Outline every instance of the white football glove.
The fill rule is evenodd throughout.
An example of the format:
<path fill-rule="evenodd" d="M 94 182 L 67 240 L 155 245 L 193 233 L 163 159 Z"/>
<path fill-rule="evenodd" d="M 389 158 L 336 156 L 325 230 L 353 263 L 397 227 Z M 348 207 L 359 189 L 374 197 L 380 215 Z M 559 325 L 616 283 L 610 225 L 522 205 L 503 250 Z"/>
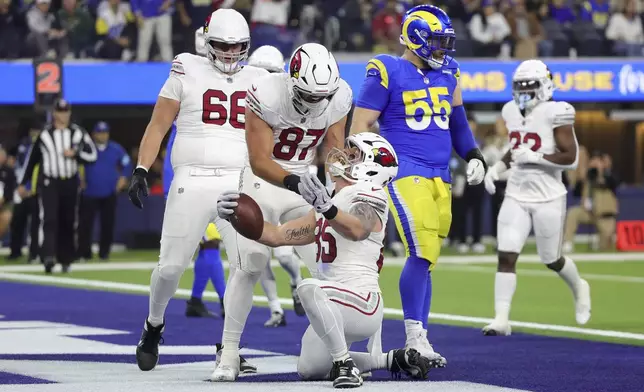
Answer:
<path fill-rule="evenodd" d="M 217 212 L 219 217 L 223 219 L 228 220 L 234 213 L 234 208 L 238 206 L 237 200 L 239 199 L 240 195 L 238 191 L 225 191 L 218 197 L 217 204 Z"/>
<path fill-rule="evenodd" d="M 484 179 L 485 175 L 485 165 L 480 159 L 474 158 L 469 161 L 467 165 L 467 171 L 466 173 L 467 177 L 467 181 L 469 185 L 477 185 L 481 183 Z"/>
<path fill-rule="evenodd" d="M 537 164 L 542 158 L 544 154 L 533 151 L 526 146 L 522 145 L 517 148 L 513 150 L 511 154 L 512 156 L 512 161 L 519 165 L 526 164 Z"/>
<path fill-rule="evenodd" d="M 325 186 L 319 180 L 316 175 L 308 174 L 301 176 L 301 181 L 299 189 L 304 200 L 312 206 L 313 206 L 318 213 L 323 213 L 328 211 L 333 205 L 331 198 Z"/>
<path fill-rule="evenodd" d="M 490 167 L 485 176 L 484 181 L 484 185 L 487 192 L 492 195 L 496 193 L 496 187 L 494 182 L 499 180 L 500 176 L 503 172 L 507 171 L 507 167 L 504 162 L 500 161 L 491 167 Z"/>

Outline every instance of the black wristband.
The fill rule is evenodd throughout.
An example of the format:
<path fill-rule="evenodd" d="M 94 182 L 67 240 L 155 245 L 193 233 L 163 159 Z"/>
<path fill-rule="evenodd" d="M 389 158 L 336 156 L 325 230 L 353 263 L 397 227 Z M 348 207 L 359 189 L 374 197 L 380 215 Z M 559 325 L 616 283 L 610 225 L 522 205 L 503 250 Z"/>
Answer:
<path fill-rule="evenodd" d="M 148 172 L 147 170 L 141 167 L 137 167 L 133 172 L 133 176 L 140 176 L 144 178 L 147 178 Z"/>
<path fill-rule="evenodd" d="M 299 188 L 298 186 L 300 182 L 300 178 L 298 175 L 292 174 L 288 174 L 290 175 L 285 176 L 283 180 L 283 184 L 285 188 L 289 190 L 298 194 L 300 194 L 299 192 Z"/>
<path fill-rule="evenodd" d="M 473 159 L 479 159 L 482 163 L 484 167 L 485 172 L 487 172 L 488 168 L 487 164 L 481 152 L 478 148 L 474 148 L 468 152 L 465 158 L 466 161 L 468 162 Z"/>
<path fill-rule="evenodd" d="M 338 212 L 338 209 L 334 204 L 330 209 L 323 213 L 322 214 L 327 220 L 331 220 L 335 218 L 337 216 Z"/>

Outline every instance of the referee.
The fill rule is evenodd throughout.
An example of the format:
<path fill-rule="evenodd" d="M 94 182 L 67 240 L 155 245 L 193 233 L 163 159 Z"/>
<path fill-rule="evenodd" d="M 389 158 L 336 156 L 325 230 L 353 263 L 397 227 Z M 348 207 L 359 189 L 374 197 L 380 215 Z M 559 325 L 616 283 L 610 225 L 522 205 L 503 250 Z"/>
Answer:
<path fill-rule="evenodd" d="M 32 146 L 24 173 L 20 182 L 19 194 L 28 194 L 24 186 L 30 182 L 35 165 L 40 163 L 40 173 L 37 192 L 42 217 L 41 226 L 43 235 L 40 252 L 46 273 L 50 273 L 57 260 L 62 266 L 63 272 L 67 272 L 71 263 L 75 258 L 75 227 L 77 212 L 77 204 L 80 184 L 79 177 L 79 164 L 96 162 L 97 150 L 89 134 L 76 124 L 70 123 L 71 106 L 65 99 L 59 99 L 54 103 L 53 122 L 44 128 Z"/>

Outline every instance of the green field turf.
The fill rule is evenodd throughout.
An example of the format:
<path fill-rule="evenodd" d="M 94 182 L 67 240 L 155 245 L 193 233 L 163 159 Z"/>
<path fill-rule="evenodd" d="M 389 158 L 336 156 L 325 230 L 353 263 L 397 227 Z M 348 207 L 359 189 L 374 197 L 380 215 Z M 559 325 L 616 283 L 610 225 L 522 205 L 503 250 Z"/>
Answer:
<path fill-rule="evenodd" d="M 579 261 L 578 265 L 581 273 L 590 283 L 593 302 L 592 319 L 584 328 L 636 333 L 644 333 L 644 314 L 641 310 L 641 300 L 644 296 L 644 261 L 631 261 L 617 262 L 613 261 L 587 262 Z M 477 263 L 464 265 L 445 263 L 436 267 L 433 273 L 434 294 L 432 308 L 433 313 L 489 318 L 493 316 L 493 292 L 495 265 L 491 263 Z M 511 318 L 518 321 L 576 327 L 572 296 L 566 285 L 556 274 L 538 263 L 519 263 L 517 292 L 514 299 Z M 71 269 L 70 278 L 148 285 L 151 270 L 75 271 Z M 402 267 L 398 265 L 388 265 L 385 258 L 385 266 L 382 271 L 380 281 L 386 308 L 401 309 L 398 291 L 398 280 Z M 644 340 L 639 340 L 583 335 L 577 333 L 514 328 L 515 332 L 524 332 L 644 345 Z M 154 261 L 156 257 L 155 252 L 128 252 L 114 255 L 113 260 Z M 274 267 L 280 298 L 290 298 L 290 289 L 286 273 L 280 267 Z M 192 269 L 187 269 L 180 284 L 180 288 L 190 289 L 193 277 Z M 433 322 L 463 325 L 481 325 L 469 322 L 437 320 Z M 255 290 L 256 295 L 264 295 L 259 286 Z M 30 272 L 30 274 L 42 274 L 42 272 Z M 210 284 L 207 290 L 213 290 Z"/>

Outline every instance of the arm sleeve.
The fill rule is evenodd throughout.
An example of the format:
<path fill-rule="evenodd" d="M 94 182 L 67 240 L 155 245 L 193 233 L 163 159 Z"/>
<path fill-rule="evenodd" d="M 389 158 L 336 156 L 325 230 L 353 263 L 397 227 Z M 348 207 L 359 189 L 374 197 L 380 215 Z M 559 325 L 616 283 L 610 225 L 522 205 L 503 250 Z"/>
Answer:
<path fill-rule="evenodd" d="M 367 65 L 365 79 L 362 85 L 355 106 L 382 112 L 387 107 L 389 100 L 389 77 L 387 69 L 382 61 L 378 59 L 371 59 Z"/>
<path fill-rule="evenodd" d="M 450 117 L 449 125 L 452 141 L 452 145 L 454 149 L 460 157 L 467 160 L 468 153 L 478 147 L 470 128 L 463 105 L 453 107 L 453 111 Z"/>
<path fill-rule="evenodd" d="M 573 106 L 566 102 L 558 102 L 557 105 L 553 111 L 552 124 L 553 128 L 568 125 L 574 125 L 575 122 L 576 112 Z"/>
<path fill-rule="evenodd" d="M 183 90 L 183 84 L 181 79 L 185 74 L 184 66 L 178 56 L 173 60 L 171 67 L 170 74 L 163 86 L 159 94 L 159 96 L 178 101 L 181 101 Z"/>
<path fill-rule="evenodd" d="M 19 182 L 22 185 L 27 185 L 31 179 L 36 165 L 40 162 L 42 158 L 40 137 L 38 137 L 29 150 L 24 169 L 24 172 L 23 172 Z"/>
<path fill-rule="evenodd" d="M 255 81 L 247 91 L 245 101 L 247 109 L 248 108 L 255 114 L 269 125 L 279 123 L 279 116 L 273 108 L 274 106 L 273 101 L 276 95 L 273 91 L 275 87 L 272 85 L 273 77 L 272 75 L 267 75 Z"/>
<path fill-rule="evenodd" d="M 77 160 L 81 163 L 92 163 L 96 161 L 98 156 L 97 150 L 95 145 L 88 132 L 81 128 L 76 125 L 73 140 L 73 144 L 78 145 Z"/>

